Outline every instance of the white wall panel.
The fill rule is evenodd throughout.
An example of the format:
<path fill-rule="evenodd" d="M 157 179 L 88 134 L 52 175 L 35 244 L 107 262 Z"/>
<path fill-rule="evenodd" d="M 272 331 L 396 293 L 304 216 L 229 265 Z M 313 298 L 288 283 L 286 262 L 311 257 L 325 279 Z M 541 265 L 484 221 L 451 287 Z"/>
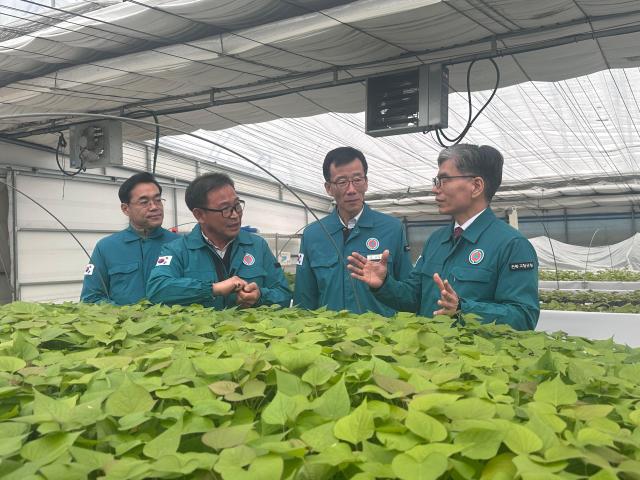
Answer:
<path fill-rule="evenodd" d="M 73 283 L 42 285 L 25 285 L 20 287 L 21 299 L 24 301 L 60 303 L 67 301 L 77 302 L 80 296 L 82 285 L 81 280 Z"/>
<path fill-rule="evenodd" d="M 63 231 L 55 232 L 36 232 L 24 231 L 18 233 L 18 279 L 20 283 L 25 283 L 55 281 L 67 281 L 82 280 L 83 268 L 89 261 L 83 250 L 69 234 Z M 105 234 L 98 234 L 76 233 L 75 235 L 87 251 L 91 253 L 99 239 L 105 236 Z"/>
<path fill-rule="evenodd" d="M 118 185 L 89 182 L 84 181 L 80 178 L 71 180 L 61 180 L 57 178 L 45 178 L 28 175 L 17 175 L 17 187 L 22 191 L 41 203 L 62 221 L 69 229 L 120 229 L 127 225 L 127 220 L 121 211 L 117 193 Z M 46 212 L 22 195 L 17 195 L 18 227 L 39 228 L 60 228 L 59 223 Z"/>

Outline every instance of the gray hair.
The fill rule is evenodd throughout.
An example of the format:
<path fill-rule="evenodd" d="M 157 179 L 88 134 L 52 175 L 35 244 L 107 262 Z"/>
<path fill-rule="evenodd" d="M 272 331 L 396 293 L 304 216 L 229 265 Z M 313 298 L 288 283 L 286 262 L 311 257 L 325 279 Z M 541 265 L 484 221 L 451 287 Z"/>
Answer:
<path fill-rule="evenodd" d="M 439 166 L 447 160 L 453 160 L 457 168 L 461 173 L 474 175 L 483 178 L 485 185 L 485 198 L 490 202 L 501 184 L 504 159 L 501 153 L 496 149 L 490 146 L 484 145 L 480 146 L 471 144 L 457 144 L 442 150 L 439 155 L 437 160 Z"/>

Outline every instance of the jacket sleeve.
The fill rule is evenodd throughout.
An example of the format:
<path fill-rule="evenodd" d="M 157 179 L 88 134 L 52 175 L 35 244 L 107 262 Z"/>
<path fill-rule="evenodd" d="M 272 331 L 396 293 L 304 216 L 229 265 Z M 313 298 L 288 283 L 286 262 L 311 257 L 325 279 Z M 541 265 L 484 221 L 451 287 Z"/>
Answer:
<path fill-rule="evenodd" d="M 313 310 L 319 308 L 319 291 L 316 278 L 310 264 L 310 259 L 308 258 L 305 239 L 307 235 L 303 234 L 300 249 L 300 255 L 298 259 L 298 264 L 296 270 L 296 275 L 294 293 L 294 299 L 293 304 L 299 308 Z"/>
<path fill-rule="evenodd" d="M 410 275 L 413 268 L 411 261 L 406 234 L 404 226 L 402 226 L 400 234 L 399 243 L 397 249 L 396 260 L 394 263 L 394 268 L 393 277 L 397 280 L 406 280 Z"/>
<path fill-rule="evenodd" d="M 540 312 L 538 289 L 538 259 L 534 248 L 526 238 L 515 238 L 507 244 L 500 262 L 494 302 L 483 302 L 465 299 L 461 299 L 461 309 L 463 313 L 473 313 L 479 315 L 483 323 L 495 322 L 499 324 L 507 324 L 517 330 L 535 330 Z"/>
<path fill-rule="evenodd" d="M 402 280 L 397 280 L 387 273 L 385 281 L 380 288 L 372 291 L 375 297 L 380 301 L 390 307 L 398 311 L 415 312 L 419 311 L 422 285 L 422 278 L 421 271 L 424 261 L 422 255 L 406 279 Z"/>
<path fill-rule="evenodd" d="M 272 305 L 276 304 L 286 308 L 290 306 L 292 295 L 282 268 L 278 265 L 275 257 L 265 241 L 263 244 L 264 251 L 263 256 L 263 266 L 266 272 L 265 286 L 260 288 L 260 296 L 259 305 Z"/>
<path fill-rule="evenodd" d="M 110 284 L 107 266 L 101 251 L 100 242 L 95 247 L 90 259 L 90 264 L 86 268 L 91 268 L 91 273 L 85 272 L 83 280 L 83 285 L 80 297 L 80 301 L 86 303 L 114 303 L 110 298 L 109 294 Z"/>
<path fill-rule="evenodd" d="M 213 297 L 212 283 L 184 276 L 185 267 L 183 259 L 177 248 L 173 244 L 180 244 L 182 239 L 163 245 L 160 256 L 170 256 L 171 258 L 168 264 L 156 265 L 152 268 L 146 287 L 147 298 L 153 303 L 189 305 L 189 304 L 210 302 Z"/>

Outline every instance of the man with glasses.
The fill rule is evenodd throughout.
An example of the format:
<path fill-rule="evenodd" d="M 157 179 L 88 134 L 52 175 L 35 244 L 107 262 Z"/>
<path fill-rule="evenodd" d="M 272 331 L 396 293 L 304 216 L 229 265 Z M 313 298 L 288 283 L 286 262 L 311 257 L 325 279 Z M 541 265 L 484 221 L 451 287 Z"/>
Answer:
<path fill-rule="evenodd" d="M 307 309 L 314 309 L 325 306 L 332 310 L 349 310 L 356 313 L 373 312 L 388 316 L 395 314 L 393 309 L 379 302 L 365 285 L 352 280 L 346 267 L 346 257 L 354 251 L 360 252 L 365 258 L 378 259 L 384 250 L 389 250 L 388 262 L 390 274 L 397 280 L 404 280 L 411 271 L 409 250 L 403 226 L 399 220 L 371 209 L 363 202 L 368 186 L 367 174 L 368 166 L 362 151 L 349 147 L 340 147 L 329 152 L 324 159 L 323 170 L 326 192 L 335 199 L 336 207 L 333 212 L 318 222 L 311 223 L 304 231 L 298 261 L 294 294 L 294 305 Z"/>
<path fill-rule="evenodd" d="M 124 230 L 108 236 L 98 241 L 92 253 L 90 263 L 85 266 L 83 286 L 80 301 L 88 303 L 108 302 L 118 305 L 133 304 L 145 297 L 145 288 L 150 271 L 155 264 L 163 244 L 178 238 L 178 235 L 161 227 L 164 216 L 163 199 L 161 198 L 162 188 L 151 174 L 143 172 L 133 175 L 122 184 L 118 192 L 122 212 L 129 218 L 129 226 Z"/>
<path fill-rule="evenodd" d="M 352 276 L 368 285 L 379 300 L 399 310 L 415 312 L 423 316 L 464 314 L 471 313 L 478 315 L 486 323 L 507 324 L 518 330 L 534 330 L 540 313 L 538 294 L 538 260 L 534 248 L 522 234 L 494 215 L 489 205 L 502 180 L 503 157 L 496 149 L 489 146 L 461 144 L 442 150 L 438 158 L 439 171 L 433 182 L 433 191 L 440 213 L 453 216 L 453 223 L 434 232 L 425 243 L 421 256 L 407 281 L 397 281 L 388 274 L 388 252 L 383 253 L 381 261 L 376 264 L 355 252 L 349 259 Z"/>
<path fill-rule="evenodd" d="M 222 173 L 209 173 L 196 178 L 188 187 L 185 194 L 185 201 L 198 223 L 191 233 L 163 247 L 151 274 L 147 287 L 148 298 L 154 303 L 177 304 L 185 305 L 196 303 L 217 309 L 222 309 L 235 306 L 246 307 L 277 304 L 286 307 L 290 304 L 291 294 L 282 269 L 269 248 L 265 240 L 257 235 L 241 230 L 242 216 L 245 202 L 239 199 L 231 178 Z"/>

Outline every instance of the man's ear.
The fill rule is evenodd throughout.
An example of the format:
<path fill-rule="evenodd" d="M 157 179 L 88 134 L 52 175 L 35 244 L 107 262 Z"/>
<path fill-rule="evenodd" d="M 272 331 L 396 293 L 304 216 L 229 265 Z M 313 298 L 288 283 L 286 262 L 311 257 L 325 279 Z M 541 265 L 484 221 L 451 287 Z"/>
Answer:
<path fill-rule="evenodd" d="M 476 198 L 480 196 L 484 196 L 485 184 L 485 180 L 481 177 L 474 177 L 473 182 L 474 190 L 473 188 L 472 197 Z"/>
<path fill-rule="evenodd" d="M 125 216 L 126 215 L 128 217 L 130 216 L 129 209 L 129 205 L 125 203 L 121 203 L 121 210 Z"/>
<path fill-rule="evenodd" d="M 332 197 L 333 197 L 333 193 L 331 191 L 331 183 L 327 182 L 326 181 L 324 185 L 327 193 L 329 195 Z"/>
<path fill-rule="evenodd" d="M 192 211 L 192 213 L 198 223 L 200 224 L 204 223 L 204 215 L 205 213 L 201 209 L 196 207 Z"/>

